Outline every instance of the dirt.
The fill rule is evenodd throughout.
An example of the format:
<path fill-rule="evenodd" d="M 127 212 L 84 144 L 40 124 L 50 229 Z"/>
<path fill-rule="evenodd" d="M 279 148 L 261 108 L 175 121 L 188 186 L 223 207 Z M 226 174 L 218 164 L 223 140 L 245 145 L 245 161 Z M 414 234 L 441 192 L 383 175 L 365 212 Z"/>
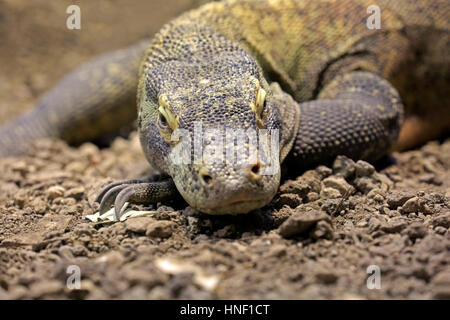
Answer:
<path fill-rule="evenodd" d="M 58 140 L 41 141 L 25 156 L 0 160 L 0 299 L 328 299 L 450 299 L 450 141 L 431 142 L 419 149 L 392 155 L 392 163 L 378 167 L 340 157 L 329 167 L 321 166 L 304 173 L 294 180 L 284 181 L 277 195 L 269 206 L 243 216 L 211 216 L 200 214 L 180 200 L 137 209 L 153 210 L 154 215 L 112 224 L 93 223 L 85 218 L 99 207 L 93 200 L 101 187 L 111 181 L 148 175 L 154 172 L 144 158 L 134 132 L 129 139 L 117 138 L 109 148 L 101 149 L 89 143 L 73 148 Z M 156 19 L 128 19 L 127 30 L 117 22 L 117 7 L 121 1 L 103 1 L 99 15 L 87 1 L 87 29 L 95 32 L 78 33 L 62 32 L 58 22 L 64 24 L 66 2 L 37 1 L 33 10 L 25 6 L 25 0 L 1 2 L 0 30 L 10 30 L 0 51 L 0 62 L 7 70 L 0 74 L 0 109 L 2 122 L 25 110 L 36 97 L 51 86 L 67 70 L 97 53 L 128 44 L 148 33 L 154 32 L 161 23 L 183 7 L 167 6 Z M 79 289 L 68 286 L 74 268 L 81 271 L 81 285 Z M 129 1 L 131 10 L 145 16 L 157 10 L 153 1 L 153 11 L 137 10 L 137 4 L 151 6 L 140 1 Z M 380 271 L 379 283 L 373 278 L 376 270 Z M 98 40 L 101 30 L 109 35 Z"/>
<path fill-rule="evenodd" d="M 137 136 L 134 132 L 128 140 L 117 138 L 110 148 L 101 150 L 89 143 L 73 149 L 60 141 L 41 141 L 27 156 L 0 160 L 0 297 L 9 299 L 48 298 L 124 299 L 129 298 L 170 299 L 203 299 L 207 298 L 258 299 L 336 298 L 353 299 L 415 298 L 419 299 L 450 298 L 450 178 L 450 140 L 443 143 L 432 142 L 418 150 L 393 155 L 397 162 L 379 171 L 364 161 L 355 162 L 343 157 L 338 158 L 331 168 L 323 166 L 306 172 L 294 180 L 285 181 L 276 197 L 268 207 L 243 216 L 209 216 L 197 212 L 181 201 L 136 208 L 155 211 L 153 216 L 133 218 L 114 224 L 93 223 L 86 219 L 98 206 L 93 200 L 101 186 L 113 180 L 142 176 L 154 172 L 146 162 L 140 149 Z M 367 267 L 377 265 L 381 273 L 381 289 L 367 289 Z M 81 273 L 81 289 L 69 289 L 66 285 L 71 265 L 79 266 Z"/>

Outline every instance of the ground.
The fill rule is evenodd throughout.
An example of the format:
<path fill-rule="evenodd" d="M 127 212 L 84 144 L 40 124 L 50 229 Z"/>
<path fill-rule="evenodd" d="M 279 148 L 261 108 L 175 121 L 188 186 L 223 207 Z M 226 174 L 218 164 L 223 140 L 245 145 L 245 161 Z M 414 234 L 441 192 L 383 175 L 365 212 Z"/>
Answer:
<path fill-rule="evenodd" d="M 211 216 L 200 214 L 181 201 L 147 208 L 155 212 L 152 216 L 135 218 L 109 225 L 92 223 L 84 216 L 94 213 L 97 206 L 93 201 L 100 187 L 113 180 L 146 175 L 152 171 L 142 155 L 136 134 L 132 134 L 129 140 L 118 138 L 110 148 L 101 150 L 89 143 L 73 149 L 58 141 L 42 141 L 27 156 L 0 160 L 0 298 L 106 298 L 195 299 L 214 298 L 235 299 L 258 298 L 281 299 L 314 298 L 420 298 L 450 298 L 450 200 L 450 140 L 441 144 L 433 141 L 419 150 L 393 155 L 397 162 L 379 171 L 363 161 L 355 162 L 340 156 L 330 168 L 323 166 L 304 173 L 295 180 L 285 180 L 273 202 L 267 208 L 241 216 Z M 80 267 L 82 279 L 80 291 L 69 289 L 66 285 L 71 264 Z M 381 288 L 369 290 L 367 286 L 367 268 L 371 265 L 378 266 L 381 273 Z"/>
<path fill-rule="evenodd" d="M 416 150 L 393 154 L 390 164 L 387 160 L 375 169 L 366 162 L 355 162 L 340 156 L 331 167 L 321 166 L 283 183 L 278 194 L 269 206 L 241 217 L 201 215 L 180 200 L 147 208 L 155 214 L 112 224 L 92 223 L 84 217 L 97 211 L 93 200 L 101 187 L 111 181 L 148 175 L 154 171 L 144 159 L 136 134 L 132 133 L 129 139 L 117 138 L 109 148 L 101 150 L 90 142 L 74 149 L 57 140 L 40 141 L 27 155 L 0 160 L 0 299 L 48 298 L 119 299 L 202 299 L 211 298 L 234 299 L 305 299 L 327 298 L 342 299 L 431 298 L 450 299 L 450 140 L 430 143 Z M 65 7 L 72 2 L 37 1 L 33 11 L 21 0 L 0 2 L 0 29 L 7 37 L 0 53 L 0 62 L 7 70 L 0 75 L 0 118 L 5 122 L 24 110 L 65 72 L 94 54 L 129 44 L 146 34 L 153 33 L 164 20 L 182 9 L 167 5 L 171 12 L 154 8 L 156 19 L 128 19 L 127 29 L 117 23 L 117 7 L 122 0 L 104 1 L 100 16 L 86 1 L 86 29 L 97 32 L 73 33 L 62 31 L 59 24 L 65 25 Z M 81 271 L 81 289 L 71 289 L 73 265 Z M 151 3 L 146 10 L 123 11 L 127 14 L 150 15 Z M 135 8 L 145 2 L 134 0 Z M 140 31 L 144 22 L 149 24 L 144 31 Z M 375 278 L 378 269 L 380 273 L 379 283 Z"/>

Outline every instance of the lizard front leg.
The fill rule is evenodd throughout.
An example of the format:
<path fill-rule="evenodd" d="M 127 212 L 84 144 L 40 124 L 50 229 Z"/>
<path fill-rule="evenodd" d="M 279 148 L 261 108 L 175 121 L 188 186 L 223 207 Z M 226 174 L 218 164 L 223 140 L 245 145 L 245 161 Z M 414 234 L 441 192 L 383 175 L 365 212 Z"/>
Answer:
<path fill-rule="evenodd" d="M 373 161 L 387 154 L 392 144 L 396 141 L 403 120 L 403 106 L 396 90 L 384 79 L 372 73 L 359 71 L 355 71 L 337 77 L 326 86 L 320 93 L 317 100 L 306 102 L 300 104 L 300 126 L 295 140 L 290 159 L 298 166 L 304 168 L 323 163 L 329 163 L 338 155 L 345 155 L 355 159 L 362 159 Z"/>
<path fill-rule="evenodd" d="M 170 177 L 161 175 L 161 176 L 158 175 L 143 179 L 126 180 L 112 183 L 104 187 L 99 193 L 95 201 L 100 203 L 99 213 L 103 214 L 114 204 L 116 219 L 120 220 L 121 215 L 120 213 L 122 208 L 126 202 L 131 201 L 135 203 L 155 203 L 173 198 L 177 196 L 178 192 L 173 181 Z"/>

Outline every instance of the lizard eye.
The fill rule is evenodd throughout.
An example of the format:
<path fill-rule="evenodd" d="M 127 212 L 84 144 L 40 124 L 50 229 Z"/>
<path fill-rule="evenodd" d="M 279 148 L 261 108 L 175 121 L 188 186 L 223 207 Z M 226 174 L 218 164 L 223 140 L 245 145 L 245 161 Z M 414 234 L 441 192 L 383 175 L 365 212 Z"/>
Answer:
<path fill-rule="evenodd" d="M 164 115 L 160 113 L 159 116 L 159 123 L 161 127 L 166 127 L 164 128 L 168 127 L 167 121 Z"/>
<path fill-rule="evenodd" d="M 266 92 L 263 88 L 259 88 L 256 99 L 256 113 L 260 115 L 261 116 L 263 110 L 266 102 Z"/>
<path fill-rule="evenodd" d="M 252 109 L 255 114 L 257 123 L 259 128 L 264 128 L 265 116 L 263 111 L 264 111 L 266 104 L 266 91 L 262 88 L 260 87 L 258 82 L 258 89 L 256 94 L 255 101 L 251 106 Z"/>
<path fill-rule="evenodd" d="M 159 106 L 158 110 L 159 114 L 158 119 L 158 126 L 162 131 L 166 132 L 173 131 L 177 129 L 179 124 L 179 116 L 175 116 L 172 112 L 170 108 L 166 97 L 164 96 L 160 96 L 159 99 Z"/>

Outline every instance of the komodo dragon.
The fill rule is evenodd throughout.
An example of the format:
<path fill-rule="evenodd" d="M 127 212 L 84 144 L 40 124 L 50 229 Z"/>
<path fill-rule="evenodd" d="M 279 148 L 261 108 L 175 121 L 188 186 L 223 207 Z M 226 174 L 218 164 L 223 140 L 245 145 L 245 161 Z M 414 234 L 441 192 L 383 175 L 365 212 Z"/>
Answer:
<path fill-rule="evenodd" d="M 374 161 L 394 149 L 405 149 L 446 133 L 450 127 L 449 103 L 450 65 L 450 2 L 446 0 L 421 1 L 417 0 L 243 0 L 210 3 L 184 14 L 165 25 L 151 41 L 145 40 L 131 47 L 99 57 L 73 71 L 37 102 L 37 108 L 0 129 L 0 154 L 4 156 L 23 152 L 30 143 L 41 137 L 60 137 L 70 142 L 80 142 L 117 129 L 133 119 L 135 112 L 129 99 L 139 80 L 137 92 L 138 129 L 143 150 L 150 163 L 163 174 L 158 179 L 128 180 L 107 185 L 99 194 L 100 211 L 105 213 L 114 203 L 117 217 L 125 202 L 156 203 L 180 194 L 192 207 L 209 214 L 243 214 L 268 204 L 276 193 L 280 182 L 281 163 L 294 172 L 311 165 L 330 162 L 338 155 Z M 236 131 L 250 129 L 269 132 L 278 138 L 279 145 L 275 163 L 271 165 L 271 174 L 263 174 L 270 164 L 248 156 L 247 161 L 177 161 L 173 153 L 187 138 L 182 135 L 175 139 L 173 134 L 182 130 L 195 137 L 201 136 L 200 146 L 206 148 L 218 141 L 224 141 L 224 148 L 209 154 L 217 160 L 226 152 L 249 155 L 253 141 L 248 134 L 243 143 L 226 139 L 224 134 L 207 135 L 207 129 L 230 129 Z M 380 6 L 381 28 L 369 28 L 366 20 L 370 17 L 367 8 L 372 5 Z M 201 123 L 200 134 L 195 132 L 196 123 Z"/>

